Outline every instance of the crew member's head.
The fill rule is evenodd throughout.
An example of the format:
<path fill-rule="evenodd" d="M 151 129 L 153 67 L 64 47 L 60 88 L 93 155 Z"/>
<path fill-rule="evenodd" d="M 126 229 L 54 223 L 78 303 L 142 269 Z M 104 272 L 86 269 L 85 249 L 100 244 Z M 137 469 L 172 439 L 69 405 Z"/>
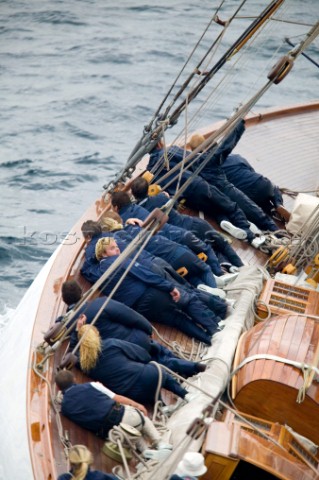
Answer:
<path fill-rule="evenodd" d="M 147 198 L 149 185 L 146 179 L 142 177 L 138 177 L 132 182 L 131 186 L 131 190 L 133 195 L 137 200 L 143 200 L 146 196 Z"/>
<path fill-rule="evenodd" d="M 116 241 L 111 237 L 104 237 L 100 239 L 99 239 L 96 245 L 95 250 L 95 254 L 98 261 L 102 260 L 102 258 L 118 255 L 121 253 L 119 248 L 117 245 Z"/>

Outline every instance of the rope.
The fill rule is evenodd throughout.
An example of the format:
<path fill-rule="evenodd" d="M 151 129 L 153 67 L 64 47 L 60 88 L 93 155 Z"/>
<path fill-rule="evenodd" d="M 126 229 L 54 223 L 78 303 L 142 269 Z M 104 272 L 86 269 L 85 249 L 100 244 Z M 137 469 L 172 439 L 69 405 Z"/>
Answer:
<path fill-rule="evenodd" d="M 290 244 L 288 247 L 289 251 L 289 257 L 285 260 L 286 264 L 291 263 L 297 268 L 303 268 L 310 262 L 319 250 L 319 205 L 318 205 L 300 228 L 299 232 L 295 235 L 291 237 Z"/>
<path fill-rule="evenodd" d="M 158 403 L 160 397 L 160 393 L 162 386 L 163 377 L 162 370 L 163 366 L 154 361 L 152 361 L 148 363 L 150 363 L 154 365 L 157 368 L 158 372 L 158 379 L 157 386 L 155 394 L 154 403 L 157 404 L 157 401 Z M 153 414 L 153 418 L 152 421 L 155 418 Z"/>
<path fill-rule="evenodd" d="M 286 452 L 286 448 L 267 433 L 239 413 L 236 409 L 231 407 L 219 398 L 214 398 L 202 389 L 195 385 L 191 385 L 212 399 L 212 402 L 201 411 L 201 418 L 202 422 L 198 422 L 202 427 L 206 424 L 206 430 L 210 423 L 209 420 L 214 421 L 217 412 L 220 405 L 234 414 L 234 416 L 240 420 L 240 422 L 247 425 L 260 436 L 277 447 Z M 180 458 L 183 452 L 187 451 L 193 440 L 199 438 L 196 429 L 196 424 L 194 421 L 194 426 L 188 430 L 187 435 L 175 446 L 174 451 L 176 454 L 176 458 L 167 470 L 163 471 L 164 464 L 160 463 L 155 469 L 152 469 L 151 476 L 143 477 L 146 480 L 156 479 L 156 476 L 160 471 L 162 476 L 159 478 L 168 478 L 167 476 L 163 477 L 163 474 L 167 475 L 172 473 L 175 469 Z M 308 466 L 314 471 L 316 471 L 312 465 L 305 460 Z M 164 369 L 168 370 L 178 378 L 178 375 L 166 368 Z M 200 431 L 201 436 L 205 430 Z M 184 382 L 189 384 L 191 382 Z M 279 357 L 280 360 L 283 360 Z"/>
<path fill-rule="evenodd" d="M 165 345 L 179 357 L 185 359 L 189 360 L 193 360 L 194 358 L 198 358 L 206 349 L 206 348 L 203 343 L 196 341 L 192 338 L 192 345 L 191 352 L 185 351 L 187 350 L 182 350 L 181 346 L 175 341 L 174 342 L 170 342 L 165 339 L 153 325 L 153 330 L 163 345 Z M 197 345 L 197 351 L 195 354 L 194 351 Z"/>
<path fill-rule="evenodd" d="M 243 106 L 221 127 L 211 136 L 205 140 L 202 145 L 196 148 L 191 154 L 187 156 L 187 159 L 177 164 L 168 172 L 161 179 L 157 180 L 159 183 L 181 167 L 184 172 L 192 167 L 195 162 L 198 162 L 198 157 L 196 156 L 199 152 L 200 149 L 205 149 L 213 144 L 216 140 L 218 138 L 229 133 L 236 125 L 239 120 L 243 118 L 249 111 L 266 92 L 276 80 L 277 76 L 269 81 L 252 96 L 248 102 Z M 204 161 L 202 161 L 191 175 L 176 192 L 173 198 L 174 202 L 180 197 L 190 184 L 195 177 L 199 175 L 202 170 L 212 157 L 217 147 L 217 144 L 216 147 L 211 149 L 210 155 L 207 155 Z M 176 180 L 176 176 L 168 182 L 163 188 L 164 190 Z M 183 163 L 187 161 L 187 165 L 183 168 Z"/>

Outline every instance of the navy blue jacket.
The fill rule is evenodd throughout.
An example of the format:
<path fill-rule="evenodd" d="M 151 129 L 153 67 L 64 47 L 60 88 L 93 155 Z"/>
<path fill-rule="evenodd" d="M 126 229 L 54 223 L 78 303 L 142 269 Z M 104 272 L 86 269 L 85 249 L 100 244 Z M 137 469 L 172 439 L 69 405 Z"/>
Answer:
<path fill-rule="evenodd" d="M 264 189 L 268 196 L 273 197 L 275 206 L 282 205 L 283 201 L 282 195 L 279 188 L 272 183 L 268 178 L 257 172 L 254 169 L 245 158 L 238 154 L 230 154 L 223 163 L 222 167 L 229 181 L 233 183 L 236 187 L 244 192 L 247 196 L 251 196 L 251 192 L 255 194 L 257 198 L 263 195 Z"/>
<path fill-rule="evenodd" d="M 207 235 L 208 232 L 220 235 L 207 221 L 198 217 L 189 215 L 182 214 L 177 211 L 173 208 L 170 212 L 168 221 L 170 224 L 191 232 L 195 235 L 200 239 L 204 241 L 209 240 L 211 236 Z M 167 196 L 163 192 L 153 196 L 148 196 L 138 203 L 142 206 L 151 212 L 156 208 L 161 208 L 168 200 Z"/>
<path fill-rule="evenodd" d="M 174 288 L 174 284 L 157 273 L 152 270 L 152 264 L 144 258 L 142 262 L 136 261 L 115 293 L 113 298 L 123 303 L 128 306 L 132 306 L 136 303 L 149 287 L 154 287 L 167 292 L 171 292 Z M 103 291 L 105 294 L 109 294 L 123 273 L 125 268 L 130 264 L 129 260 L 125 260 L 121 265 L 107 281 L 103 286 Z M 111 256 L 102 259 L 99 266 L 99 275 L 100 277 L 119 256 Z"/>
<path fill-rule="evenodd" d="M 210 158 L 207 163 L 201 171 L 200 174 L 206 181 L 222 189 L 224 184 L 229 183 L 229 181 L 222 167 L 222 165 L 238 142 L 245 130 L 245 125 L 243 120 L 238 123 L 237 127 L 233 130 L 215 150 L 212 148 L 203 153 L 199 154 L 199 162 L 203 162 L 206 158 Z M 194 171 L 198 164 L 195 163 L 192 168 Z"/>
<path fill-rule="evenodd" d="M 89 470 L 84 480 L 118 480 L 118 477 L 111 474 L 107 474 L 100 471 L 94 470 L 95 471 Z M 70 480 L 74 479 L 74 477 L 71 472 L 69 473 L 65 473 L 59 476 L 57 480 Z"/>
<path fill-rule="evenodd" d="M 150 215 L 150 212 L 143 207 L 136 204 L 131 204 L 125 206 L 120 209 L 119 213 L 124 222 L 130 218 L 138 218 L 143 221 Z M 165 224 L 159 232 L 159 234 L 164 236 L 178 243 L 183 243 L 183 238 L 187 232 L 183 229 L 178 227 L 174 227 L 173 225 Z"/>
<path fill-rule="evenodd" d="M 139 401 L 144 394 L 145 403 L 154 399 L 154 392 L 156 391 L 158 380 L 158 372 L 156 366 L 149 363 L 152 359 L 149 353 L 144 349 L 134 344 L 118 339 L 104 339 L 102 342 L 102 350 L 97 362 L 96 366 L 87 373 L 92 379 L 101 382 L 110 389 L 120 395 L 123 395 Z"/>
<path fill-rule="evenodd" d="M 175 241 L 161 235 L 155 235 L 151 237 L 145 248 L 148 252 L 155 256 L 162 258 L 170 264 L 174 264 L 183 254 L 190 252 L 189 248 L 179 244 Z M 129 226 L 125 227 L 125 228 L 130 234 L 133 239 L 141 231 L 140 227 Z"/>
<path fill-rule="evenodd" d="M 113 299 L 109 299 L 109 303 L 102 311 L 99 317 L 95 323 L 96 328 L 98 329 L 102 338 L 112 337 L 115 338 L 120 338 L 129 342 L 136 343 L 148 350 L 150 347 L 150 336 L 152 333 L 152 325 L 145 317 L 123 304 Z M 87 318 L 87 323 L 90 324 L 106 300 L 106 297 L 99 297 L 89 302 L 82 307 L 79 312 L 74 318 L 75 321 L 81 314 L 85 314 Z M 77 333 L 75 329 L 71 332 L 70 345 L 69 349 L 72 351 L 78 342 Z"/>
<path fill-rule="evenodd" d="M 137 200 L 138 205 L 141 206 L 150 212 L 156 208 L 160 208 L 167 203 L 169 199 L 165 193 L 161 192 L 156 195 L 148 196 L 142 200 Z M 188 226 L 184 226 L 183 222 L 181 217 L 191 218 L 187 215 L 183 215 L 178 212 L 173 208 L 172 208 L 169 214 L 169 223 L 186 229 L 187 230 L 192 230 Z"/>
<path fill-rule="evenodd" d="M 222 166 L 222 167 L 227 176 L 228 180 L 233 183 L 236 187 L 245 192 L 259 180 L 264 178 L 261 174 L 257 173 L 244 157 L 238 154 L 232 154 L 227 157 Z"/>
<path fill-rule="evenodd" d="M 157 234 L 163 236 L 166 238 L 183 246 L 187 247 L 197 254 L 198 253 L 203 252 L 210 256 L 211 250 L 209 246 L 202 241 L 189 231 L 184 228 L 170 224 L 165 224 Z M 140 219 L 144 221 L 150 212 L 143 207 L 135 204 L 131 204 L 122 208 L 119 213 L 124 222 L 129 218 L 135 217 Z M 195 182 L 196 184 L 196 177 Z"/>
<path fill-rule="evenodd" d="M 197 176 L 192 178 L 190 185 L 184 190 L 183 196 L 189 200 L 194 199 L 196 208 L 204 209 L 204 206 L 207 200 L 218 193 L 209 183 L 200 176 Z M 181 147 L 173 146 L 168 148 L 168 154 L 171 159 L 170 166 L 172 167 L 182 159 L 184 150 Z M 164 149 L 156 149 L 151 152 L 147 170 L 151 170 L 152 168 L 163 155 Z M 165 190 L 171 195 L 175 194 L 178 183 L 178 178 L 175 178 L 169 186 L 166 185 L 170 179 L 176 177 L 176 170 L 165 181 Z M 183 186 L 184 184 L 193 174 L 192 172 L 187 170 L 183 172 L 180 181 L 180 186 Z M 198 196 L 199 192 L 202 199 L 199 203 Z"/>
<path fill-rule="evenodd" d="M 97 434 L 97 433 L 103 424 L 106 417 L 115 405 L 117 403 L 107 395 L 91 385 L 91 383 L 85 383 L 83 384 L 74 384 L 63 392 L 63 398 L 61 406 L 61 413 L 72 421 L 84 428 Z M 124 411 L 124 406 L 121 411 L 121 418 L 123 417 Z"/>
<path fill-rule="evenodd" d="M 97 242 L 100 238 L 107 237 L 113 237 L 118 245 L 122 252 L 130 242 L 132 240 L 132 236 L 128 232 L 124 230 L 117 230 L 119 231 L 107 232 L 103 233 L 93 238 L 86 248 L 85 256 L 85 260 L 81 268 L 81 273 L 85 279 L 91 283 L 95 283 L 99 279 L 101 275 L 99 268 L 99 263 L 95 256 L 95 247 Z M 147 251 L 143 250 L 139 255 L 140 260 L 147 260 L 152 263 L 154 269 L 164 265 L 160 261 Z"/>

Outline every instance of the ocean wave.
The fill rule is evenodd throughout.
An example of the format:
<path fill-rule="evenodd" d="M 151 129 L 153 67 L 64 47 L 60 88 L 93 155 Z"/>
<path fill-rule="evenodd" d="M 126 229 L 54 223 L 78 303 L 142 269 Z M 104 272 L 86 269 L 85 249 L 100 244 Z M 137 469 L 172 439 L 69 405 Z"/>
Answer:
<path fill-rule="evenodd" d="M 8 307 L 0 298 L 0 335 L 3 333 L 4 329 L 10 322 L 14 314 L 15 310 L 16 309 Z"/>
<path fill-rule="evenodd" d="M 116 160 L 114 156 L 102 157 L 99 152 L 95 152 L 95 153 L 88 155 L 83 156 L 75 159 L 74 162 L 75 163 L 79 165 L 101 165 L 105 166 L 109 163 L 116 163 Z"/>
<path fill-rule="evenodd" d="M 22 176 L 13 178 L 10 180 L 9 185 L 13 187 L 19 187 L 25 190 L 38 191 L 58 190 L 62 190 L 67 191 L 72 190 L 75 185 L 80 184 L 87 182 L 97 182 L 99 179 L 99 175 L 85 174 L 74 175 L 68 174 L 69 178 L 67 179 L 61 175 L 54 175 L 55 178 L 49 181 L 47 177 L 46 180 L 41 182 L 37 181 L 38 177 L 31 181 L 26 178 Z"/>
<path fill-rule="evenodd" d="M 82 129 L 73 124 L 72 124 L 68 122 L 64 122 L 63 125 L 72 135 L 83 138 L 91 140 L 97 140 L 101 137 L 87 130 Z"/>
<path fill-rule="evenodd" d="M 119 64 L 123 64 L 128 65 L 132 64 L 132 58 L 130 54 L 121 53 L 115 52 L 116 53 L 111 53 L 108 51 L 103 54 L 100 53 L 93 57 L 89 58 L 89 63 L 95 64 L 106 63 L 110 63 L 115 65 Z"/>
<path fill-rule="evenodd" d="M 24 167 L 31 164 L 32 162 L 32 160 L 28 159 L 20 159 L 18 160 L 14 160 L 5 162 L 0 164 L 0 168 L 12 168 L 16 169 L 17 168 Z"/>
<path fill-rule="evenodd" d="M 25 20 L 34 21 L 38 23 L 47 23 L 55 25 L 60 25 L 67 24 L 65 25 L 84 26 L 88 24 L 82 19 L 81 22 L 72 12 L 68 12 L 59 10 L 46 10 L 44 11 L 36 12 L 32 12 L 22 11 L 11 15 L 12 20 L 19 20 L 21 17 Z"/>
<path fill-rule="evenodd" d="M 52 248 L 50 243 L 45 244 L 45 237 L 43 233 L 43 239 L 36 231 L 37 235 L 27 233 L 27 234 L 21 237 L 0 237 L 0 263 L 2 267 L 12 264 L 13 262 L 25 262 L 27 261 L 41 263 L 46 259 L 51 252 Z M 21 267 L 24 263 L 20 263 Z"/>

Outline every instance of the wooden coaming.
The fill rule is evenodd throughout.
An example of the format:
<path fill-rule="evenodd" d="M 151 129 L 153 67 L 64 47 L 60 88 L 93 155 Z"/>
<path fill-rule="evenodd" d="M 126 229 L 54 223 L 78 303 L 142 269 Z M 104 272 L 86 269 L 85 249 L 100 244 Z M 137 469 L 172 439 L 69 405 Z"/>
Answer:
<path fill-rule="evenodd" d="M 307 390 L 305 398 L 301 403 L 297 403 L 297 397 L 299 390 L 304 384 L 303 374 L 300 369 L 283 362 L 270 359 L 256 359 L 243 366 L 236 375 L 234 401 L 238 409 L 248 414 L 260 416 L 266 419 L 288 425 L 317 444 L 319 440 L 319 389 L 318 382 L 314 379 Z M 237 355 L 235 368 L 244 360 L 256 354 L 270 355 L 306 364 L 318 366 L 319 325 L 315 320 L 302 316 L 292 316 L 273 317 L 267 324 L 260 323 L 244 334 L 240 347 L 240 351 Z"/>

